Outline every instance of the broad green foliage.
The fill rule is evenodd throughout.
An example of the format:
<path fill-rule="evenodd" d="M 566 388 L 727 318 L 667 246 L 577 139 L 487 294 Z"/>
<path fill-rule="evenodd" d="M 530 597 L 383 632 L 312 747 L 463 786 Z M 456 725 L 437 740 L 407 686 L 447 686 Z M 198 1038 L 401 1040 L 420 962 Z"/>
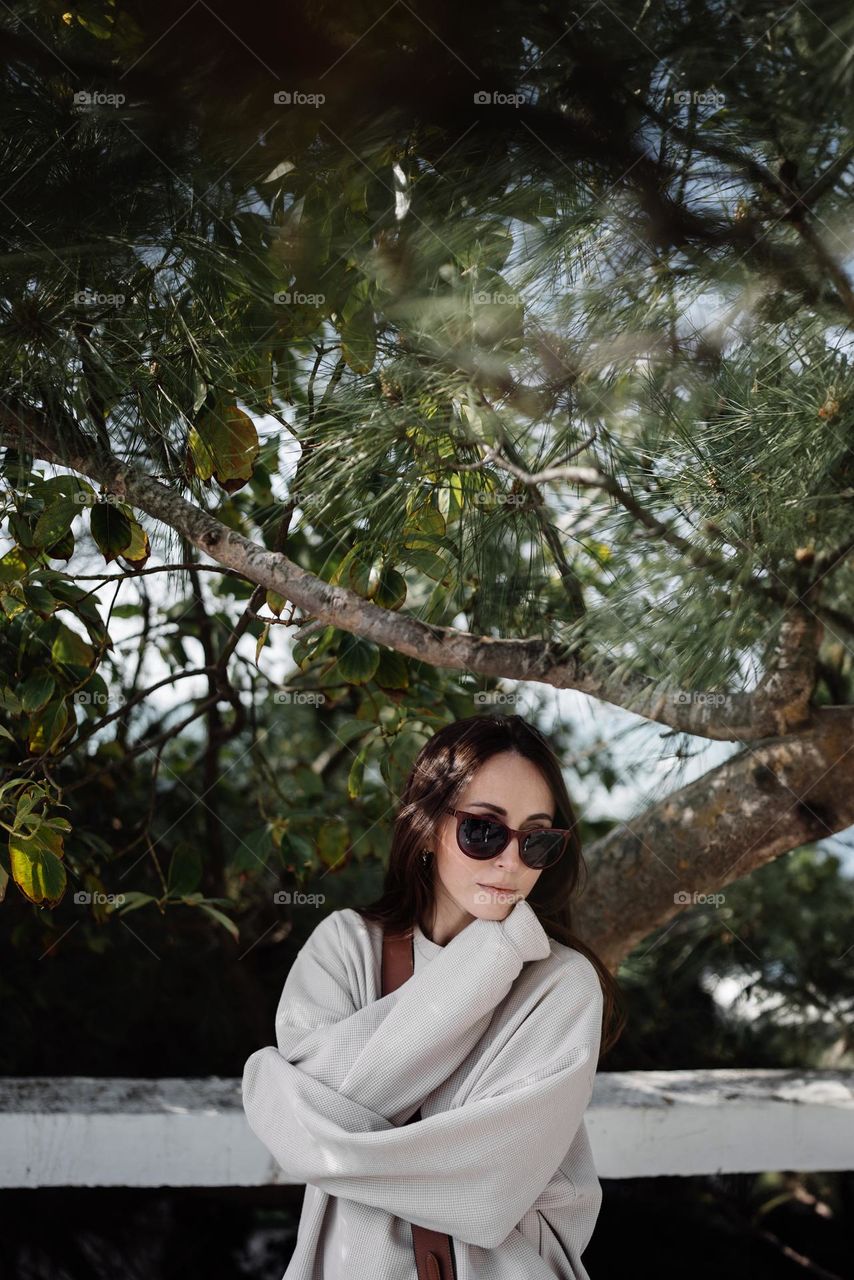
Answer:
<path fill-rule="evenodd" d="M 251 6 L 234 10 L 230 35 L 199 5 L 175 21 L 174 6 L 51 2 L 9 10 L 16 34 L 3 88 L 5 166 L 16 178 L 0 216 L 6 294 L 0 312 L 2 412 L 44 414 L 60 436 L 108 446 L 234 529 L 377 608 L 489 636 L 544 638 L 582 651 L 592 673 L 604 658 L 672 687 L 743 688 L 779 624 L 782 606 L 759 587 L 803 591 L 813 562 L 850 540 L 854 379 L 850 362 L 851 297 L 839 272 L 853 163 L 847 118 L 852 20 L 842 6 L 748 7 L 721 23 L 719 6 L 601 5 L 569 19 L 561 6 L 453 9 L 418 17 L 408 8 L 285 6 L 258 22 Z M 385 855 L 395 801 L 421 742 L 496 682 L 432 668 L 372 641 L 302 616 L 279 594 L 204 568 L 180 536 L 1 432 L 3 493 L 0 556 L 0 762 L 12 788 L 0 791 L 1 869 L 46 916 L 72 884 L 90 893 L 93 920 L 150 907 L 201 910 L 222 926 L 230 893 L 353 872 Z M 842 554 L 819 592 L 840 630 L 826 639 L 817 701 L 850 698 L 851 559 Z M 610 475 L 661 528 L 656 534 L 624 503 L 580 480 L 530 484 L 522 476 L 568 465 Z M 149 595 L 147 571 L 173 559 L 192 566 Z M 609 786 L 617 782 L 605 750 L 588 761 Z M 168 712 L 151 683 L 170 676 Z M 121 881 L 124 903 L 95 900 Z M 282 635 L 293 644 L 282 675 Z M 720 76 L 724 101 L 708 105 Z"/>

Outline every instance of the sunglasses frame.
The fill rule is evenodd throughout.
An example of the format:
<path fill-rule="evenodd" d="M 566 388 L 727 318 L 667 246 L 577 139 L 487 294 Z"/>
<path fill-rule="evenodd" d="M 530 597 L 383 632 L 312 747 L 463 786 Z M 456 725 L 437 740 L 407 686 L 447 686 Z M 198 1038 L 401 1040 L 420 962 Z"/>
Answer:
<path fill-rule="evenodd" d="M 565 853 L 572 833 L 572 829 L 541 828 L 525 831 L 520 831 L 510 828 L 505 822 L 495 815 L 478 813 L 447 807 L 445 811 L 456 818 L 456 833 L 457 845 L 465 855 L 477 861 L 489 861 L 505 851 L 513 837 L 518 837 L 520 858 L 529 869 L 538 870 L 545 870 L 557 864 Z M 481 857 L 463 848 L 460 837 L 460 830 L 462 823 L 467 817 L 482 821 L 487 821 L 503 828 L 507 837 L 501 848 L 488 855 Z M 525 858 L 524 846 L 529 835 L 537 834 L 541 831 L 557 831 L 564 837 L 562 845 L 557 855 L 543 867 L 532 867 Z"/>

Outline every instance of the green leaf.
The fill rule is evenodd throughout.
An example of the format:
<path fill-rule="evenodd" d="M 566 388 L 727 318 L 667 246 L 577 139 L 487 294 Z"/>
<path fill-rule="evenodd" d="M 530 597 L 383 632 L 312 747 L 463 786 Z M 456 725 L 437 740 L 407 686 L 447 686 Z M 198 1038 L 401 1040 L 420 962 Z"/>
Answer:
<path fill-rule="evenodd" d="M 123 915 L 158 900 L 151 895 L 137 891 L 128 891 L 121 894 L 123 900 L 122 905 L 117 909 L 115 914 L 119 915 Z"/>
<path fill-rule="evenodd" d="M 151 552 L 150 542 L 148 534 L 135 518 L 128 516 L 131 532 L 131 541 L 127 548 L 121 553 L 122 559 L 137 569 L 143 568 L 150 556 Z"/>
<path fill-rule="evenodd" d="M 347 787 L 349 798 L 354 799 L 362 794 L 364 778 L 364 771 L 369 753 L 375 742 L 375 736 L 371 735 L 362 746 L 354 760 L 348 775 Z"/>
<path fill-rule="evenodd" d="M 386 609 L 396 610 L 402 607 L 405 602 L 407 594 L 407 584 L 403 575 L 397 570 L 393 568 L 387 568 L 382 571 L 373 599 L 375 604 Z"/>
<path fill-rule="evenodd" d="M 377 669 L 373 678 L 375 683 L 382 688 L 393 689 L 406 689 L 409 685 L 409 669 L 406 657 L 398 652 L 383 647 L 380 651 L 380 657 Z"/>
<path fill-rule="evenodd" d="M 55 689 L 55 681 L 53 677 L 47 670 L 42 668 L 32 673 L 18 688 L 18 693 L 24 711 L 31 714 L 40 710 L 47 704 Z"/>
<path fill-rule="evenodd" d="M 89 482 L 73 475 L 62 475 L 34 481 L 33 494 L 47 506 L 59 499 L 74 502 L 78 510 L 96 501 L 96 492 Z"/>
<path fill-rule="evenodd" d="M 450 567 L 443 558 L 423 545 L 411 546 L 404 544 L 399 553 L 401 559 L 435 581 L 444 582 L 450 573 Z"/>
<path fill-rule="evenodd" d="M 90 511 L 90 529 L 93 539 L 108 563 L 130 548 L 133 538 L 131 522 L 125 513 L 119 509 L 114 502 L 99 502 Z"/>
<path fill-rule="evenodd" d="M 179 841 L 174 850 L 167 875 L 167 889 L 169 897 L 181 897 L 193 892 L 198 888 L 202 875 L 202 859 L 196 846 L 186 841 Z"/>
<path fill-rule="evenodd" d="M 260 447 L 256 428 L 252 419 L 234 404 L 217 407 L 202 414 L 189 434 L 187 462 L 190 473 L 209 483 L 212 476 L 226 492 L 231 493 L 243 487 L 251 478 Z"/>
<path fill-rule="evenodd" d="M 352 590 L 364 598 L 372 598 L 379 584 L 380 564 L 378 558 L 372 561 L 358 554 L 350 562 L 347 574 L 348 584 Z"/>
<path fill-rule="evenodd" d="M 42 791 L 36 784 L 28 787 L 20 794 L 16 809 L 16 824 L 27 815 L 31 813 L 35 806 L 42 799 Z"/>
<path fill-rule="evenodd" d="M 13 619 L 26 610 L 26 605 L 21 601 L 11 592 L 0 592 L 0 606 L 5 614 L 9 619 Z"/>
<path fill-rule="evenodd" d="M 30 837 L 11 835 L 9 841 L 10 864 L 13 878 L 27 899 L 36 905 L 53 907 L 61 901 L 66 887 L 66 873 L 63 861 L 63 844 L 61 835 L 42 826 Z"/>
<path fill-rule="evenodd" d="M 379 651 L 376 645 L 346 633 L 340 647 L 336 667 L 337 672 L 348 684 L 363 684 L 372 678 L 379 662 Z"/>
<path fill-rule="evenodd" d="M 68 533 L 74 518 L 81 513 L 81 505 L 70 498 L 60 498 L 42 512 L 36 523 L 33 536 L 35 545 L 42 547 L 54 545 Z"/>
<path fill-rule="evenodd" d="M 239 941 L 239 930 L 236 924 L 215 907 L 206 902 L 200 902 L 198 905 L 199 909 L 203 910 L 214 920 L 223 926 L 231 935 L 235 941 Z"/>
<path fill-rule="evenodd" d="M 338 633 L 334 625 L 329 625 L 322 631 L 316 632 L 304 639 L 298 638 L 292 646 L 292 659 L 299 667 L 303 668 L 328 648 Z"/>
<path fill-rule="evenodd" d="M 23 587 L 24 598 L 30 609 L 44 617 L 50 616 L 55 610 L 57 606 L 57 601 L 53 594 L 45 588 L 36 584 L 26 583 Z"/>
<path fill-rule="evenodd" d="M 52 752 L 57 748 L 68 723 L 68 709 L 64 699 L 49 703 L 31 718 L 28 736 L 28 744 L 31 752 L 39 755 Z"/>
<path fill-rule="evenodd" d="M 62 623 L 51 648 L 51 655 L 55 665 L 65 669 L 60 674 L 73 675 L 79 668 L 83 668 L 87 674 L 94 667 L 95 653 L 91 646 L 76 633 Z"/>
<path fill-rule="evenodd" d="M 285 597 L 273 591 L 268 589 L 266 593 L 266 604 L 277 618 L 281 615 L 282 610 L 287 602 Z"/>
<path fill-rule="evenodd" d="M 332 734 L 336 740 L 344 744 L 348 744 L 355 739 L 364 735 L 366 731 L 366 725 L 364 721 L 354 718 L 347 718 L 335 724 L 332 730 Z"/>
<path fill-rule="evenodd" d="M 357 542 L 345 554 L 329 577 L 329 581 L 331 585 L 337 585 L 347 581 L 350 566 L 355 558 L 360 554 L 361 543 Z"/>
<path fill-rule="evenodd" d="M 75 538 L 72 531 L 69 529 L 63 537 L 53 544 L 45 547 L 45 554 L 52 559 L 68 561 L 73 554 L 76 544 Z"/>
<path fill-rule="evenodd" d="M 269 826 L 265 825 L 255 829 L 242 837 L 237 844 L 234 855 L 228 861 L 229 868 L 237 872 L 255 872 L 265 869 L 274 851 Z"/>
<path fill-rule="evenodd" d="M 51 590 L 55 596 L 71 605 L 73 613 L 81 619 L 94 643 L 108 648 L 112 647 L 109 637 L 94 600 L 70 582 L 61 578 L 51 579 Z M 120 605 L 113 610 L 113 616 L 119 615 Z M 139 610 L 134 606 L 134 612 L 129 616 L 136 616 Z M 94 651 L 92 651 L 92 659 L 94 662 Z"/>
<path fill-rule="evenodd" d="M 9 583 L 22 580 L 26 575 L 34 560 L 32 555 L 19 546 L 15 546 L 5 553 L 0 560 L 0 583 Z"/>
<path fill-rule="evenodd" d="M 8 516 L 9 535 L 19 547 L 29 552 L 30 548 L 35 548 L 34 533 L 33 534 L 34 521 L 16 510 Z"/>
<path fill-rule="evenodd" d="M 23 709 L 17 695 L 12 689 L 7 686 L 0 686 L 0 706 L 12 716 L 17 716 L 21 714 Z"/>
<path fill-rule="evenodd" d="M 88 718 L 99 718 L 105 714 L 110 700 L 110 694 L 106 683 L 98 672 L 93 672 L 75 692 L 74 697 L 75 705 L 81 706 Z"/>
<path fill-rule="evenodd" d="M 403 531 L 404 538 L 412 540 L 412 535 L 422 534 L 442 536 L 446 530 L 446 521 L 439 508 L 428 502 L 414 509 L 409 516 Z"/>

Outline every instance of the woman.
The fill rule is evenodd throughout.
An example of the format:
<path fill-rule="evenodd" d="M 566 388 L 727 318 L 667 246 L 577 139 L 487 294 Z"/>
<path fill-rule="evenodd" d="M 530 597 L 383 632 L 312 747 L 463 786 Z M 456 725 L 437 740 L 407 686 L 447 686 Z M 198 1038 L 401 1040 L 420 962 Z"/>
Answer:
<path fill-rule="evenodd" d="M 610 1026 L 621 993 L 606 967 L 571 933 L 569 904 L 583 865 L 576 822 L 557 758 L 545 737 L 522 717 L 488 714 L 450 723 L 424 744 L 407 781 L 396 820 L 384 892 L 369 908 L 335 910 L 315 927 L 287 975 L 276 1016 L 277 1045 L 253 1052 L 244 1068 L 243 1101 L 248 1123 L 292 1181 L 307 1183 L 296 1248 L 283 1280 L 417 1280 L 411 1223 L 450 1236 L 455 1280 L 590 1280 L 580 1258 L 593 1230 L 602 1198 L 583 1119 L 599 1058 L 622 1028 Z M 395 991 L 381 995 L 382 935 L 411 931 L 415 972 Z"/>

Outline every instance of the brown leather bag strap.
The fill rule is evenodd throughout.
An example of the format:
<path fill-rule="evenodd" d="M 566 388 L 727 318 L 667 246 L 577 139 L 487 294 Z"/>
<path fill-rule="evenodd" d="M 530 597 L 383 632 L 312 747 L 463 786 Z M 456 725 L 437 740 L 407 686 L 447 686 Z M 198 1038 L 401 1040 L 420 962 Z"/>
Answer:
<path fill-rule="evenodd" d="M 450 1235 L 415 1224 L 411 1225 L 418 1280 L 456 1280 L 456 1271 L 452 1239 Z M 395 990 L 414 973 L 413 935 L 411 930 L 403 935 L 384 935 L 383 940 L 381 971 L 381 994 L 385 996 Z M 420 1107 L 405 1123 L 411 1123 L 422 1119 Z"/>

